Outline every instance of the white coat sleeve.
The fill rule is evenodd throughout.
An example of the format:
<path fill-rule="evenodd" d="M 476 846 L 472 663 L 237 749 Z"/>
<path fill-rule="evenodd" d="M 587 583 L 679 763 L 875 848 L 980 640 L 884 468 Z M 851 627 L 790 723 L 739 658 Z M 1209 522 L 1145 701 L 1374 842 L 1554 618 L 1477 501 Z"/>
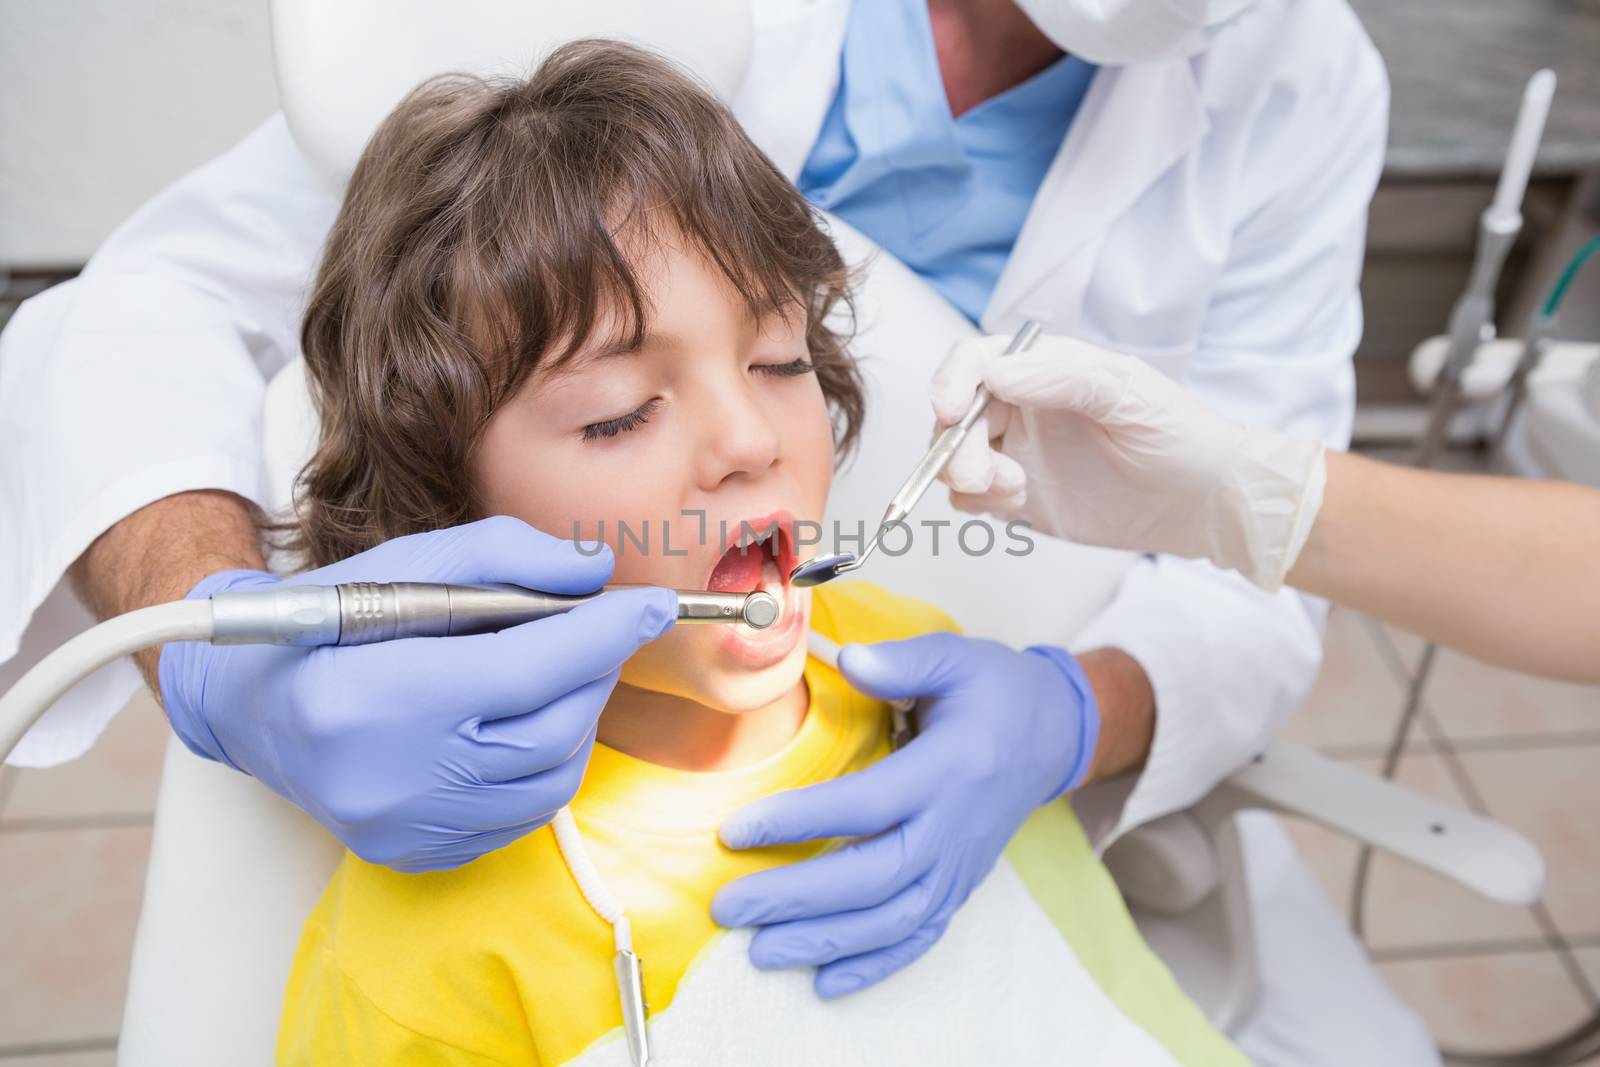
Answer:
<path fill-rule="evenodd" d="M 1218 409 L 1251 423 L 1320 436 L 1335 448 L 1347 445 L 1354 411 L 1353 355 L 1363 329 L 1359 285 L 1369 201 L 1381 170 L 1387 126 L 1388 85 L 1381 62 L 1352 19 L 1349 48 L 1323 48 L 1317 70 L 1263 92 L 1246 138 L 1232 204 L 1233 238 L 1184 381 Z M 1191 805 L 1261 750 L 1310 689 L 1320 668 L 1326 604 L 1289 590 L 1267 595 L 1239 576 L 1196 561 L 1151 557 L 1131 571 L 1111 603 L 1078 637 L 1077 648 L 1118 647 L 1133 656 L 1147 672 L 1156 697 L 1155 739 L 1140 774 L 1089 787 L 1075 796 L 1075 808 L 1100 849 L 1131 828 Z"/>
<path fill-rule="evenodd" d="M 98 535 L 133 511 L 166 495 L 197 489 L 225 489 L 259 503 L 262 494 L 260 408 L 266 378 L 298 353 L 297 324 L 318 251 L 337 208 L 337 198 L 309 171 L 279 114 L 228 152 L 165 190 L 114 232 L 78 278 L 23 303 L 0 338 L 0 549 L 0 687 L 4 687 L 69 631 L 89 623 L 63 587 L 64 572 Z M 122 661 L 75 689 L 35 726 L 11 760 L 21 765 L 52 765 L 85 752 L 139 682 L 130 664 Z"/>

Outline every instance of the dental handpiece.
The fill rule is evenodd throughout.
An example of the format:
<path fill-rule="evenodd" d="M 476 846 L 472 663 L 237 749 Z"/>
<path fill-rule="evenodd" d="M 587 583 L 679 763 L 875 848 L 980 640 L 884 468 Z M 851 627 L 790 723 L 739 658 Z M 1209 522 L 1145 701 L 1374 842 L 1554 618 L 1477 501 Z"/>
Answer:
<path fill-rule="evenodd" d="M 357 582 L 328 586 L 285 586 L 214 594 L 211 599 L 213 644 L 269 644 L 302 646 L 359 645 L 413 637 L 437 637 L 487 633 L 566 612 L 607 592 L 642 587 L 617 583 L 585 595 L 555 594 L 506 585 L 484 586 L 404 582 L 382 583 Z M 768 592 L 725 593 L 677 589 L 679 623 L 744 623 L 758 630 L 770 626 L 780 615 L 780 603 Z"/>
<path fill-rule="evenodd" d="M 28 730 L 76 682 L 123 655 L 170 642 L 207 641 L 217 644 L 265 644 L 303 646 L 358 645 L 412 637 L 435 637 L 487 633 L 569 611 L 608 592 L 639 586 L 610 585 L 587 595 L 560 595 L 505 585 L 487 586 L 399 582 L 306 586 L 277 585 L 267 588 L 214 594 L 209 601 L 181 600 L 139 609 L 107 620 L 64 643 L 36 664 L 0 696 L 0 762 L 10 755 Z M 778 600 L 768 592 L 730 593 L 678 589 L 678 622 L 744 623 L 758 630 L 771 626 L 782 614 Z"/>

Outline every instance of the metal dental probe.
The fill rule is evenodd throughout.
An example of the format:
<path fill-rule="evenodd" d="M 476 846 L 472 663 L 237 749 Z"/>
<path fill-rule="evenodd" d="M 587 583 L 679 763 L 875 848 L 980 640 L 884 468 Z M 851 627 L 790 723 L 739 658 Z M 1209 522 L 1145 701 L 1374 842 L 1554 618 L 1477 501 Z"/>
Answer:
<path fill-rule="evenodd" d="M 566 612 L 607 592 L 642 587 L 623 584 L 607 585 L 595 593 L 579 595 L 555 594 L 506 585 L 484 586 L 404 582 L 384 583 L 357 582 L 331 586 L 287 586 L 215 594 L 211 599 L 214 644 L 264 643 L 290 645 L 357 645 L 413 637 L 436 637 L 486 633 Z M 679 623 L 743 623 L 762 630 L 777 620 L 781 606 L 768 592 L 732 593 L 677 589 Z"/>
<path fill-rule="evenodd" d="M 988 390 L 980 385 L 971 403 L 960 420 L 943 431 L 890 502 L 877 529 L 861 554 L 840 553 L 817 557 L 796 566 L 790 574 L 790 584 L 799 587 L 819 585 L 861 567 L 877 548 L 888 529 L 904 521 L 950 460 L 975 423 L 982 417 L 992 397 Z M 1031 347 L 1042 330 L 1036 321 L 1024 321 L 1002 355 L 1011 355 L 1025 351 Z"/>

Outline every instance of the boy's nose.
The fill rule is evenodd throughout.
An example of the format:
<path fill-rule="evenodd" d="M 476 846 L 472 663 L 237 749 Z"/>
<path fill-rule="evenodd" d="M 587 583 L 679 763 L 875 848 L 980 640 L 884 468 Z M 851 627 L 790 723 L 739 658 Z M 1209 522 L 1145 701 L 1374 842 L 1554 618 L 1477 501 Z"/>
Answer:
<path fill-rule="evenodd" d="M 698 476 L 702 488 L 713 489 L 730 477 L 760 473 L 774 465 L 781 456 L 781 437 L 770 413 L 743 390 L 729 390 L 718 396 L 707 415 L 702 432 Z"/>

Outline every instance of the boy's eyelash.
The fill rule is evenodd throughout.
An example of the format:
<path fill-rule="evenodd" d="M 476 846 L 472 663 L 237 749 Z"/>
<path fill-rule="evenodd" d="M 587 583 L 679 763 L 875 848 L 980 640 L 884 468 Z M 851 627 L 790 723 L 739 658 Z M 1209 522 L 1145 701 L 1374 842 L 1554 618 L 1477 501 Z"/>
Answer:
<path fill-rule="evenodd" d="M 760 372 L 780 377 L 792 377 L 814 372 L 816 367 L 809 360 L 803 358 L 782 364 L 767 364 L 757 365 L 754 369 Z"/>
<path fill-rule="evenodd" d="M 659 398 L 653 398 L 633 412 L 621 417 L 583 426 L 581 434 L 582 440 L 589 441 L 614 437 L 621 433 L 632 431 L 647 422 L 658 408 L 661 402 Z"/>
<path fill-rule="evenodd" d="M 592 441 L 614 437 L 622 433 L 631 431 L 646 423 L 659 407 L 660 398 L 654 398 L 635 411 L 621 417 L 587 425 L 582 428 L 581 435 L 583 441 Z M 757 365 L 754 369 L 762 373 L 784 378 L 798 376 L 815 372 L 815 365 L 807 359 L 801 358 L 786 363 Z"/>

